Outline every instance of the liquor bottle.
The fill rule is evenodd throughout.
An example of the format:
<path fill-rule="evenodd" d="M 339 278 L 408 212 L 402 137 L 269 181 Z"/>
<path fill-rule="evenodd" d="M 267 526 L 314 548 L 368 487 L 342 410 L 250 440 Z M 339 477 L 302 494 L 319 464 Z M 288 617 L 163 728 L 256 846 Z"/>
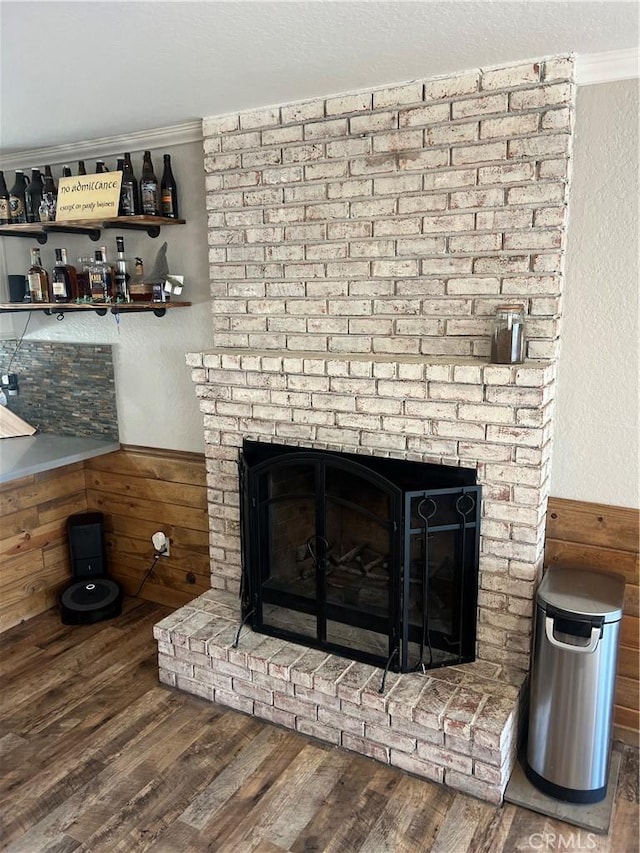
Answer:
<path fill-rule="evenodd" d="M 127 264 L 125 256 L 124 241 L 124 237 L 116 237 L 117 257 L 115 268 L 114 282 L 115 286 L 115 293 L 117 301 L 129 302 L 130 300 L 128 285 L 131 278 L 127 270 Z"/>
<path fill-rule="evenodd" d="M 15 177 L 15 182 L 9 194 L 10 212 L 10 218 L 11 224 L 21 224 L 27 222 L 26 205 L 26 194 L 27 180 L 24 174 L 23 170 L 16 170 Z"/>
<path fill-rule="evenodd" d="M 125 152 L 124 159 L 119 208 L 119 215 L 126 216 L 136 215 L 140 213 L 140 204 L 138 192 L 138 184 L 133 171 L 130 154 L 131 153 Z"/>
<path fill-rule="evenodd" d="M 86 175 L 86 169 L 84 160 L 79 160 L 78 163 L 78 175 Z"/>
<path fill-rule="evenodd" d="M 96 160 L 96 165 L 95 169 L 96 173 L 104 173 L 108 171 L 104 161 L 100 160 L 98 160 L 97 162 Z"/>
<path fill-rule="evenodd" d="M 152 285 L 144 281 L 144 270 L 142 258 L 135 257 L 135 271 L 129 282 L 129 292 L 131 301 L 138 302 L 152 302 L 153 290 Z"/>
<path fill-rule="evenodd" d="M 94 255 L 95 259 L 89 270 L 89 277 L 92 301 L 103 303 L 111 300 L 113 283 L 111 267 L 105 262 L 104 249 L 95 250 Z"/>
<path fill-rule="evenodd" d="M 31 265 L 27 273 L 29 295 L 31 303 L 46 303 L 52 301 L 48 274 L 42 266 L 39 248 L 31 248 Z"/>
<path fill-rule="evenodd" d="M 28 222 L 36 222 L 40 221 L 40 207 L 42 203 L 44 185 L 43 184 L 42 177 L 38 168 L 32 167 L 31 172 L 31 179 L 25 195 L 27 219 Z"/>
<path fill-rule="evenodd" d="M 43 208 L 40 213 L 40 219 L 43 220 L 43 216 L 46 216 L 48 221 L 54 221 L 56 217 L 57 197 L 57 188 L 53 179 L 50 166 L 45 166 L 45 172 L 43 194 L 43 201 L 46 202 L 46 210 Z"/>
<path fill-rule="evenodd" d="M 178 203 L 177 184 L 172 172 L 170 154 L 163 155 L 164 167 L 163 176 L 161 182 L 161 201 L 162 215 L 171 218 L 179 218 L 178 207 Z"/>
<path fill-rule="evenodd" d="M 77 281 L 76 268 L 67 263 L 67 256 L 65 248 L 55 248 L 56 262 L 52 271 L 51 284 L 52 298 L 54 302 L 69 303 L 77 298 Z"/>
<path fill-rule="evenodd" d="M 68 177 L 72 176 L 72 172 L 70 167 L 68 166 L 70 165 L 64 164 L 62 170 L 62 177 Z"/>
<path fill-rule="evenodd" d="M 3 172 L 0 170 L 0 225 L 8 224 L 10 221 L 10 205 L 9 194 Z"/>
<path fill-rule="evenodd" d="M 90 269 L 94 262 L 93 258 L 85 256 L 86 257 L 79 257 L 76 268 L 77 298 L 82 301 L 91 299 L 90 275 L 89 275 Z"/>
<path fill-rule="evenodd" d="M 160 196 L 160 190 L 158 182 L 153 169 L 150 151 L 144 151 L 143 168 L 140 184 L 141 212 L 145 215 L 161 215 Z"/>

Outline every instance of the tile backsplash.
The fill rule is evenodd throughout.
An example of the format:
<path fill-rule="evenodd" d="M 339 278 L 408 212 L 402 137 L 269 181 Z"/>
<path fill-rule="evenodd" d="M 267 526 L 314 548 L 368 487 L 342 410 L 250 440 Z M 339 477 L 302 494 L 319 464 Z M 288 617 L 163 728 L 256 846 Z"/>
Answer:
<path fill-rule="evenodd" d="M 19 341 L 10 339 L 0 341 L 0 373 L 15 373 L 18 377 L 19 395 L 9 397 L 9 408 L 42 432 L 118 440 L 118 425 L 113 364 L 111 346 L 41 341 Z"/>

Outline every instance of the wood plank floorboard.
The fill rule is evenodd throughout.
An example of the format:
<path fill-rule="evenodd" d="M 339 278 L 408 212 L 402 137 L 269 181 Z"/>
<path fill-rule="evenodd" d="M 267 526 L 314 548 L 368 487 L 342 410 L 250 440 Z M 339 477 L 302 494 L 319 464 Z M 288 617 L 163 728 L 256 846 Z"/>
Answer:
<path fill-rule="evenodd" d="M 129 598 L 119 618 L 87 626 L 63 626 L 53 609 L 11 629 L 0 637 L 2 689 L 0 704 L 0 793 L 2 805 L 0 849 L 16 853 L 130 853 L 140 851 L 159 853 L 415 853 L 510 853 L 539 850 L 591 850 L 603 853 L 625 853 L 638 850 L 638 750 L 621 746 L 622 764 L 609 836 L 596 835 L 510 804 L 497 807 L 389 767 L 159 684 L 152 626 L 170 611 L 161 605 Z"/>

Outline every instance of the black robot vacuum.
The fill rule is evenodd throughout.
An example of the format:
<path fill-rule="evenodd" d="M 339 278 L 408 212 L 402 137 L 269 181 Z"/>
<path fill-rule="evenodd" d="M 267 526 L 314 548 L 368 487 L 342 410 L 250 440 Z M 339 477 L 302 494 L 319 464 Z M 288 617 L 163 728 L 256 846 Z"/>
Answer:
<path fill-rule="evenodd" d="M 116 617 L 121 614 L 123 594 L 120 585 L 107 577 L 106 566 L 106 552 L 104 532 L 104 515 L 98 511 L 69 516 L 67 523 L 67 528 L 71 567 L 74 582 L 62 592 L 59 604 L 62 623 L 66 625 L 89 624 Z"/>

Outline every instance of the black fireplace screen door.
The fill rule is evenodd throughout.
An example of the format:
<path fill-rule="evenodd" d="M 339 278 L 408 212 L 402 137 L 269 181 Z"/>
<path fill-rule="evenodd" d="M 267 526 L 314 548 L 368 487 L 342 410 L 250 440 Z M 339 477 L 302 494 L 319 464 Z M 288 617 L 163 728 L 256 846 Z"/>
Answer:
<path fill-rule="evenodd" d="M 376 472 L 338 456 L 322 455 L 309 451 L 267 460 L 244 472 L 244 559 L 250 590 L 244 605 L 254 610 L 251 621 L 255 630 L 379 665 L 385 663 L 399 643 L 399 613 L 392 603 L 400 599 L 399 577 L 390 568 L 398 563 L 401 541 L 399 521 L 402 511 L 402 491 Z"/>
<path fill-rule="evenodd" d="M 243 581 L 242 596 L 243 617 L 256 631 L 395 670 L 425 669 L 474 660 L 475 646 L 481 487 L 465 482 L 462 470 L 449 468 L 442 474 L 422 465 L 437 488 L 424 489 L 424 470 L 415 473 L 403 461 L 392 469 L 389 462 L 356 461 L 350 455 L 311 450 L 276 453 L 271 448 L 256 456 L 240 453 Z"/>

